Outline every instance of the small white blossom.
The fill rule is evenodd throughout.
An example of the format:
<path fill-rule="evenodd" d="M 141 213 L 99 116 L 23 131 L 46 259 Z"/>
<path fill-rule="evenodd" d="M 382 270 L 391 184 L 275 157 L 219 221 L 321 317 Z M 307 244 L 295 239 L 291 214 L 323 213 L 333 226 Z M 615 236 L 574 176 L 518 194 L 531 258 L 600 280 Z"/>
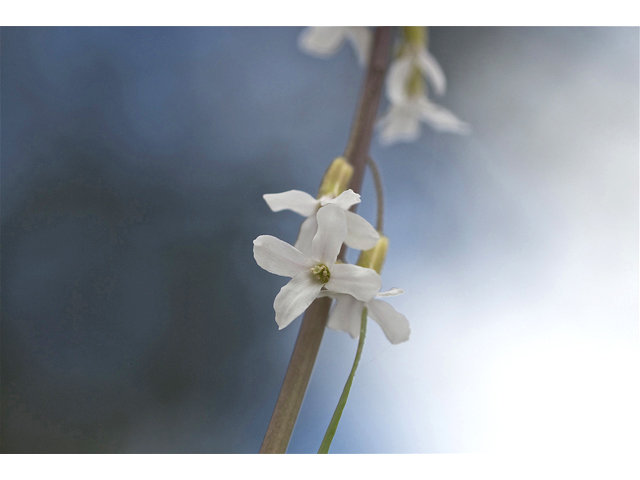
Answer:
<path fill-rule="evenodd" d="M 381 130 L 380 135 L 380 141 L 384 144 L 389 144 L 400 141 L 408 142 L 417 140 L 420 135 L 420 123 L 425 122 L 437 131 L 464 134 L 470 131 L 468 124 L 460 120 L 450 111 L 432 102 L 424 94 L 413 97 L 408 97 L 403 103 L 391 104 L 388 111 L 379 121 L 378 126 Z"/>
<path fill-rule="evenodd" d="M 348 210 L 354 205 L 360 203 L 360 195 L 350 189 L 343 192 L 336 198 L 325 196 L 317 199 L 306 193 L 298 190 L 293 190 L 276 194 L 266 194 L 262 196 L 272 211 L 291 210 L 307 218 L 302 223 L 298 237 L 294 246 L 303 253 L 310 254 L 312 241 L 318 228 L 318 222 L 315 215 L 321 207 L 328 205 L 336 205 L 346 212 L 347 233 L 344 243 L 348 246 L 360 250 L 366 250 L 374 247 L 380 237 L 374 227 L 362 217 Z"/>
<path fill-rule="evenodd" d="M 350 295 L 331 293 L 327 292 L 323 294 L 331 297 L 336 300 L 334 308 L 329 317 L 327 326 L 335 330 L 348 332 L 354 339 L 359 337 L 361 318 L 363 308 L 367 308 L 367 315 L 378 323 L 389 340 L 394 345 L 408 340 L 410 335 L 410 328 L 409 323 L 405 316 L 396 311 L 391 305 L 382 300 L 372 299 L 366 302 L 358 300 Z M 386 292 L 378 292 L 376 298 L 394 296 L 404 293 L 401 289 L 394 288 Z"/>
<path fill-rule="evenodd" d="M 266 235 L 259 236 L 254 241 L 254 257 L 259 266 L 271 273 L 292 278 L 280 291 L 274 300 L 274 308 L 279 329 L 286 327 L 309 306 L 322 290 L 350 295 L 361 301 L 367 302 L 372 299 L 381 286 L 380 274 L 371 269 L 349 264 L 336 264 L 336 260 L 342 244 L 347 235 L 346 215 L 344 210 L 336 205 L 327 205 L 319 210 L 317 214 L 318 229 L 312 241 L 311 254 L 307 255 L 294 247 L 275 237 Z"/>
<path fill-rule="evenodd" d="M 418 47 L 411 44 L 406 44 L 402 54 L 392 62 L 387 78 L 386 91 L 388 99 L 393 103 L 402 103 L 407 100 L 409 96 L 408 89 L 408 84 L 414 69 L 418 69 L 431 85 L 434 91 L 438 96 L 442 96 L 446 91 L 446 78 L 438 62 L 424 46 Z"/>
<path fill-rule="evenodd" d="M 464 134 L 469 132 L 469 125 L 460 120 L 450 111 L 430 101 L 425 93 L 424 88 L 420 88 L 416 91 L 411 91 L 410 84 L 411 78 L 417 71 L 426 78 L 436 94 L 440 96 L 446 92 L 446 79 L 442 70 L 436 59 L 432 56 L 424 46 L 418 46 L 411 44 L 406 44 L 401 55 L 390 66 L 386 87 L 386 93 L 390 103 L 389 110 L 379 123 L 381 130 L 381 142 L 387 144 L 393 143 L 397 141 L 414 141 L 420 136 L 420 123 L 425 122 L 438 131 Z"/>
<path fill-rule="evenodd" d="M 324 58 L 334 55 L 346 38 L 353 46 L 357 56 L 360 65 L 366 65 L 368 61 L 372 40 L 372 32 L 366 27 L 308 27 L 302 31 L 298 39 L 299 48 L 304 52 L 311 55 Z"/>

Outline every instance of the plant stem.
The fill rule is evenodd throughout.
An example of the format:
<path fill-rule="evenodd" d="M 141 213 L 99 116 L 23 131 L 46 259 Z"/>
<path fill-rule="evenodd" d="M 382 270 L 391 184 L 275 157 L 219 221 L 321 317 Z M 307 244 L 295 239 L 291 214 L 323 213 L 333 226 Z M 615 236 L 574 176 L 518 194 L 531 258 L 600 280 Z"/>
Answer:
<path fill-rule="evenodd" d="M 348 144 L 343 155 L 354 166 L 354 173 L 350 188 L 360 194 L 365 169 L 368 159 L 368 154 L 380 98 L 388 64 L 391 42 L 392 27 L 378 27 L 375 32 L 369 65 L 359 104 L 353 124 Z"/>
<path fill-rule="evenodd" d="M 314 301 L 307 310 L 301 325 L 277 403 L 259 453 L 285 453 L 302 403 L 312 369 L 315 362 L 325 328 L 331 302 L 331 298 L 322 298 Z"/>
<path fill-rule="evenodd" d="M 369 157 L 368 160 L 368 165 L 372 174 L 374 182 L 376 193 L 377 203 L 376 226 L 376 230 L 381 234 L 383 233 L 384 223 L 384 197 L 382 181 L 380 172 L 378 167 L 373 158 Z"/>
<path fill-rule="evenodd" d="M 338 403 L 317 454 L 327 454 L 335 434 L 349 395 L 355 373 L 359 363 L 363 348 L 366 333 L 367 317 L 367 309 L 364 307 L 361 318 L 360 336 L 356 354 L 352 368 Z"/>
<path fill-rule="evenodd" d="M 304 315 L 298 336 L 276 405 L 259 453 L 285 453 L 299 412 L 325 329 L 331 302 L 330 298 L 321 298 L 314 301 Z M 377 27 L 374 36 L 369 65 L 356 115 L 353 123 L 347 148 L 344 156 L 354 167 L 354 174 L 350 186 L 355 192 L 360 192 L 376 115 L 388 62 L 391 43 L 391 27 Z"/>

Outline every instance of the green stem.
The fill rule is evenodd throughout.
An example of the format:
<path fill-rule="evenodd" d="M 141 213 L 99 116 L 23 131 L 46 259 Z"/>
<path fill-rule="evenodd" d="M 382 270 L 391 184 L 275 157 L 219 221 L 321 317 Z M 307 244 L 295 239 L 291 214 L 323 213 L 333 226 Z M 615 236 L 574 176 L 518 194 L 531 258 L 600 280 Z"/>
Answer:
<path fill-rule="evenodd" d="M 327 454 L 334 436 L 347 401 L 355 373 L 359 363 L 365 340 L 367 320 L 367 309 L 364 307 L 361 318 L 360 335 L 356 354 L 352 368 L 338 403 L 317 454 Z"/>

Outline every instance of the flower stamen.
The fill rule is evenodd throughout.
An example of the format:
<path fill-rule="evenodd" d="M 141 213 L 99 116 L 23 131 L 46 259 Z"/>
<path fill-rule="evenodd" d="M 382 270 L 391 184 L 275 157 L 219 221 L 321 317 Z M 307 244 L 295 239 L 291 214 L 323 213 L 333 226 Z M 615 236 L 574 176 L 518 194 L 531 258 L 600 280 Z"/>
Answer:
<path fill-rule="evenodd" d="M 327 283 L 330 278 L 330 271 L 326 265 L 322 264 L 318 264 L 310 268 L 312 274 L 313 274 L 316 279 L 323 283 Z"/>

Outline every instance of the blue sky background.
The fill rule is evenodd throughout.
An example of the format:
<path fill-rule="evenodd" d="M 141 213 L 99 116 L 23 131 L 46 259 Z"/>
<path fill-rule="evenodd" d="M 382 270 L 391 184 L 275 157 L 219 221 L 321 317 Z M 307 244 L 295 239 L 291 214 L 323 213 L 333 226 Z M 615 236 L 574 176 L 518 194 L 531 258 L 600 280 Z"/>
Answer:
<path fill-rule="evenodd" d="M 261 195 L 295 189 L 315 193 L 327 164 L 345 148 L 363 74 L 348 45 L 328 61 L 306 56 L 297 49 L 298 28 L 2 28 L 1 39 L 2 430 L 2 452 L 255 453 L 260 447 L 301 322 L 278 331 L 271 302 L 286 280 L 266 273 L 253 261 L 252 240 L 263 233 L 294 242 L 301 218 L 290 212 L 270 213 Z M 432 28 L 429 47 L 448 77 L 448 94 L 435 100 L 472 125 L 471 136 L 441 135 L 424 126 L 419 142 L 382 147 L 375 137 L 371 149 L 383 172 L 387 199 L 385 228 L 391 242 L 382 287 L 402 287 L 407 293 L 389 301 L 411 321 L 412 340 L 393 347 L 371 322 L 362 361 L 331 451 L 337 453 L 449 453 L 495 451 L 636 451 L 640 446 L 638 288 L 638 72 L 638 28 Z M 316 452 L 352 364 L 356 343 L 345 334 L 327 330 L 289 452 Z M 376 206 L 369 176 L 365 178 L 361 214 L 373 221 Z"/>

